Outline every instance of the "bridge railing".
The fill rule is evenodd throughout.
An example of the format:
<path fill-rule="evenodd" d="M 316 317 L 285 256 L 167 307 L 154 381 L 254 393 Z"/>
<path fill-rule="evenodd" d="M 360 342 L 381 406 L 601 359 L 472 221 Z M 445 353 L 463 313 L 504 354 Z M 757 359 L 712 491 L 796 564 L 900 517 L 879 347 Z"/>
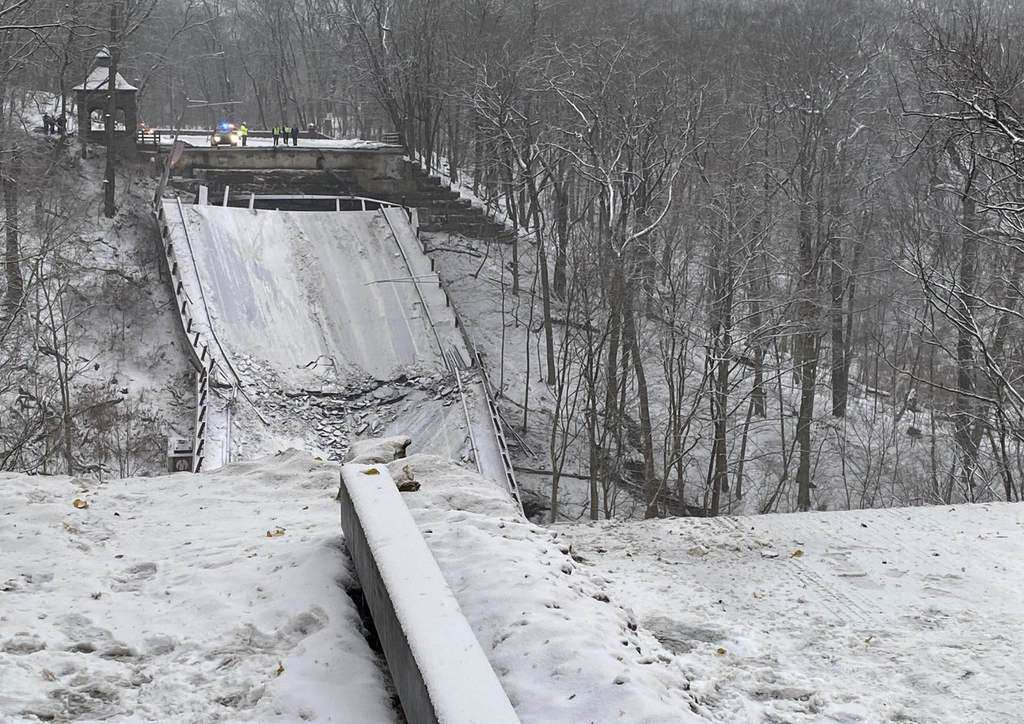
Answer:
<path fill-rule="evenodd" d="M 187 351 L 189 359 L 196 372 L 195 394 L 196 398 L 193 434 L 192 472 L 200 472 L 205 458 L 209 413 L 210 382 L 215 361 L 209 346 L 198 331 L 192 303 L 187 294 L 181 272 L 177 250 L 174 244 L 164 205 L 160 203 L 154 209 L 160 230 L 163 250 L 170 275 L 170 281 L 176 299 L 177 317 L 182 332 L 187 342 Z M 177 206 L 183 231 L 187 235 L 183 210 L 179 200 Z"/>
<path fill-rule="evenodd" d="M 153 129 L 139 129 L 136 135 L 136 143 L 138 147 L 143 148 L 153 147 L 160 148 L 162 138 L 161 131 Z"/>
<path fill-rule="evenodd" d="M 497 445 L 504 477 L 504 485 L 521 510 L 523 509 L 522 499 L 505 436 L 503 422 L 495 400 L 494 389 L 490 384 L 482 358 L 451 299 L 447 285 L 437 274 L 437 282 L 444 295 L 445 304 L 451 309 L 455 325 L 470 356 L 469 365 L 480 370 L 482 386 L 487 405 L 491 432 Z M 455 370 L 455 365 L 443 347 L 439 338 L 425 300 L 416 282 L 416 287 L 426 314 L 446 364 L 450 370 Z M 389 215 L 385 213 L 384 217 L 391 229 L 410 274 L 416 276 Z M 412 218 L 407 218 L 414 236 L 424 257 L 427 251 L 416 230 L 416 225 Z M 435 272 L 433 259 L 430 259 L 431 272 Z M 472 425 L 467 412 L 467 423 L 471 429 Z"/>
<path fill-rule="evenodd" d="M 342 467 L 340 492 L 341 521 L 346 541 L 408 724 L 519 724 L 519 720 L 509 700 L 386 467 L 349 464 Z"/>

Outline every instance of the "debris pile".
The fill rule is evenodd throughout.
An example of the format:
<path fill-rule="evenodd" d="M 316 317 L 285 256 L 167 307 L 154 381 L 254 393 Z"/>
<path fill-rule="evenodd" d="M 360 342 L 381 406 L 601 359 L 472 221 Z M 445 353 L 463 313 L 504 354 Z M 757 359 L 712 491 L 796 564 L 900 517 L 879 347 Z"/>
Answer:
<path fill-rule="evenodd" d="M 445 407 L 458 401 L 458 385 L 453 375 L 438 373 L 412 376 L 402 375 L 393 380 L 378 380 L 370 378 L 353 378 L 343 382 L 325 382 L 315 389 L 284 389 L 275 373 L 250 357 L 242 357 L 233 363 L 243 381 L 242 392 L 268 424 L 278 424 L 285 428 L 301 427 L 313 434 L 319 446 L 328 452 L 331 460 L 344 460 L 349 445 L 359 439 L 379 436 L 405 409 L 427 401 L 440 401 Z"/>

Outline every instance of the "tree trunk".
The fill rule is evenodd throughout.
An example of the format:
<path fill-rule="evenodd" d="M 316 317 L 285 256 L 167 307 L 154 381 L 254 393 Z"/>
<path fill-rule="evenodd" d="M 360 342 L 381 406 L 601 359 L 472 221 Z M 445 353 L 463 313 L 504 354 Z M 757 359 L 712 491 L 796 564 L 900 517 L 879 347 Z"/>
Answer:
<path fill-rule="evenodd" d="M 978 254 L 978 240 L 977 236 L 978 220 L 971 184 L 969 182 L 962 200 L 962 242 L 955 316 L 957 323 L 957 391 L 955 421 L 955 439 L 961 458 L 961 485 L 969 500 L 973 500 L 978 452 L 977 438 L 972 428 L 980 425 L 975 397 L 977 386 L 977 377 L 974 347 L 974 328 L 978 303 L 976 293 Z"/>
<path fill-rule="evenodd" d="M 566 275 L 569 226 L 569 198 L 564 178 L 560 177 L 553 178 L 553 195 L 555 226 L 555 235 L 556 251 L 553 275 L 553 292 L 560 299 L 564 299 L 566 292 Z"/>
<path fill-rule="evenodd" d="M 797 420 L 796 439 L 799 454 L 796 478 L 798 489 L 797 508 L 802 512 L 811 508 L 811 426 L 813 418 L 815 397 L 815 385 L 818 360 L 816 286 L 816 260 L 812 214 L 814 208 L 812 204 L 810 160 L 804 158 L 800 174 L 801 202 L 798 214 L 799 258 L 800 277 L 797 288 L 796 316 L 799 329 L 794 336 L 793 354 L 795 372 L 800 384 L 800 400 Z"/>
<path fill-rule="evenodd" d="M 9 319 L 14 319 L 21 309 L 24 295 L 24 279 L 21 269 L 21 256 L 18 207 L 19 199 L 18 190 L 21 160 L 20 154 L 14 150 L 3 152 L 6 162 L 2 171 L 2 186 L 5 209 L 5 242 L 5 270 L 7 287 L 4 302 L 4 311 Z"/>
<path fill-rule="evenodd" d="M 843 268 L 842 250 L 838 230 L 833 228 L 829 237 L 830 271 L 831 276 L 829 287 L 830 294 L 831 338 L 831 369 L 832 415 L 837 418 L 844 417 L 847 408 L 849 384 L 848 374 L 849 364 L 848 342 L 845 332 L 845 321 L 846 275 Z M 833 218 L 833 224 L 838 222 Z"/>

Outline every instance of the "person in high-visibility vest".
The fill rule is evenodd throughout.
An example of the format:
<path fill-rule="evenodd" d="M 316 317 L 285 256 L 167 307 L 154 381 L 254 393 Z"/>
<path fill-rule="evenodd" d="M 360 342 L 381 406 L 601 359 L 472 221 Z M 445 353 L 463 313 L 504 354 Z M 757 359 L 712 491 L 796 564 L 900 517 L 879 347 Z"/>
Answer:
<path fill-rule="evenodd" d="M 286 148 L 288 145 L 288 139 L 291 132 L 290 126 L 284 124 L 283 129 L 283 144 Z"/>
<path fill-rule="evenodd" d="M 274 125 L 271 130 L 272 134 L 273 142 L 273 146 L 276 147 L 279 145 L 280 128 L 278 125 Z"/>
<path fill-rule="evenodd" d="M 241 144 L 244 148 L 246 146 L 248 131 L 247 125 L 243 122 L 239 128 L 239 132 L 241 140 Z"/>

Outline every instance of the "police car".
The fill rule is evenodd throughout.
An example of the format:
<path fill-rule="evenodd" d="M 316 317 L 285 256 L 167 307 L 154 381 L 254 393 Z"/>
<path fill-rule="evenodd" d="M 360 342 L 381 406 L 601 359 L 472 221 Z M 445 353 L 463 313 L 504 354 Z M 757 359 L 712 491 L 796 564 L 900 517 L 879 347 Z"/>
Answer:
<path fill-rule="evenodd" d="M 211 146 L 215 146 L 225 145 L 236 146 L 239 144 L 240 136 L 237 127 L 234 123 L 224 122 L 213 132 L 210 138 Z"/>

